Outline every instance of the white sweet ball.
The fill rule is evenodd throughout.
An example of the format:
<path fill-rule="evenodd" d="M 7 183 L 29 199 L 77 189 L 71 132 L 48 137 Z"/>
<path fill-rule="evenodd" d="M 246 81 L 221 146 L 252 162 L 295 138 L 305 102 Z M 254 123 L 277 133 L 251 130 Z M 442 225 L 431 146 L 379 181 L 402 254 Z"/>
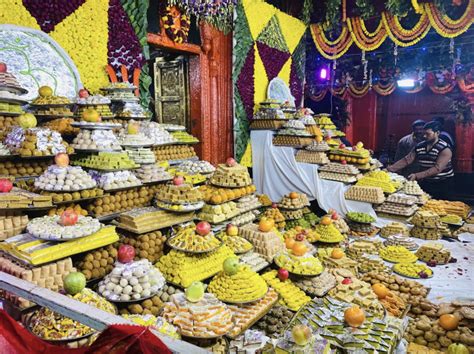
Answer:
<path fill-rule="evenodd" d="M 122 294 L 120 297 L 120 300 L 123 301 L 130 301 L 130 295 L 126 294 Z"/>
<path fill-rule="evenodd" d="M 144 289 L 141 294 L 141 297 L 149 297 L 151 294 L 150 290 L 148 289 Z"/>
<path fill-rule="evenodd" d="M 129 283 L 130 285 L 134 286 L 138 284 L 139 282 L 137 278 L 130 278 Z"/>
<path fill-rule="evenodd" d="M 132 286 L 128 285 L 127 285 L 123 288 L 122 293 L 125 294 L 131 294 L 133 290 Z"/>
<path fill-rule="evenodd" d="M 138 285 L 133 286 L 133 291 L 137 293 L 141 293 L 143 289 L 143 288 L 140 284 L 136 284 Z"/>
<path fill-rule="evenodd" d="M 107 290 L 113 290 L 115 288 L 116 284 L 112 282 L 110 282 L 105 285 L 105 286 Z"/>
<path fill-rule="evenodd" d="M 128 285 L 128 283 L 127 279 L 123 278 L 122 278 L 119 283 L 120 285 L 120 286 L 124 287 Z"/>
<path fill-rule="evenodd" d="M 114 293 L 117 294 L 121 294 L 123 289 L 120 285 L 116 285 L 113 290 Z"/>

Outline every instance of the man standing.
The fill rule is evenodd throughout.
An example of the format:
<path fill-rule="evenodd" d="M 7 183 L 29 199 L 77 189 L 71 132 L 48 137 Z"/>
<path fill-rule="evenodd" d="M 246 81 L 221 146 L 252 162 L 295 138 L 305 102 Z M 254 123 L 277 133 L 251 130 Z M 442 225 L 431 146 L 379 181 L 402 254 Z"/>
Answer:
<path fill-rule="evenodd" d="M 439 125 L 440 129 L 440 134 L 439 138 L 447 143 L 450 147 L 453 152 L 454 152 L 455 148 L 455 142 L 453 138 L 449 133 L 444 130 L 445 119 L 443 117 L 439 116 L 434 118 L 431 120 L 435 122 Z"/>
<path fill-rule="evenodd" d="M 418 181 L 423 190 L 432 196 L 437 199 L 447 199 L 450 191 L 454 188 L 453 179 L 454 174 L 451 160 L 452 156 L 452 151 L 448 144 L 439 138 L 440 132 L 440 128 L 438 124 L 432 121 L 424 125 L 424 141 L 416 145 L 415 149 L 403 158 L 386 169 L 391 172 L 396 172 L 416 162 L 420 165 L 421 172 L 413 173 L 408 176 L 408 180 L 413 181 Z"/>
<path fill-rule="evenodd" d="M 425 122 L 422 120 L 417 120 L 412 123 L 412 133 L 407 135 L 399 140 L 395 156 L 395 161 L 398 161 L 409 154 L 415 147 L 419 143 L 423 141 L 424 128 Z M 418 171 L 418 166 L 414 165 L 411 165 L 400 171 L 400 174 L 407 176 Z"/>

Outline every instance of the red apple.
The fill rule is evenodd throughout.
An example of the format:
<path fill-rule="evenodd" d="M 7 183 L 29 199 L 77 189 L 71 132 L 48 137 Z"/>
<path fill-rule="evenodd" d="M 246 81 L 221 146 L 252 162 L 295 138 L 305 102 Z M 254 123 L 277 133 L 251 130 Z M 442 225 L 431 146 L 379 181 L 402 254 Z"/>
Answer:
<path fill-rule="evenodd" d="M 76 224 L 78 220 L 78 214 L 75 212 L 71 210 L 66 210 L 61 214 L 60 219 L 60 221 L 61 225 L 66 226 L 72 226 Z"/>
<path fill-rule="evenodd" d="M 196 226 L 196 228 L 195 228 L 197 233 L 202 236 L 205 236 L 209 234 L 211 230 L 211 226 L 208 222 L 204 221 L 200 221 Z"/>
<path fill-rule="evenodd" d="M 67 167 L 69 164 L 69 156 L 65 153 L 59 153 L 55 155 L 55 164 L 60 167 Z"/>
<path fill-rule="evenodd" d="M 0 180 L 0 192 L 3 193 L 7 193 L 11 191 L 13 187 L 13 186 L 12 182 L 9 179 L 3 178 L 1 179 Z"/>
<path fill-rule="evenodd" d="M 282 268 L 280 268 L 277 275 L 280 280 L 283 281 L 287 280 L 289 277 L 289 273 L 286 269 Z"/>
<path fill-rule="evenodd" d="M 295 237 L 296 240 L 301 242 L 302 241 L 306 240 L 305 239 L 305 237 L 304 233 L 298 233 Z"/>
<path fill-rule="evenodd" d="M 334 211 L 331 215 L 331 219 L 336 220 L 340 219 L 339 218 L 338 214 L 336 214 L 338 213 Z"/>
<path fill-rule="evenodd" d="M 119 248 L 117 256 L 118 256 L 118 261 L 121 263 L 129 263 L 133 261 L 135 256 L 135 250 L 133 246 L 122 244 Z"/>
<path fill-rule="evenodd" d="M 3 73 L 7 72 L 7 65 L 5 63 L 1 62 L 0 63 L 0 72 Z"/>
<path fill-rule="evenodd" d="M 345 285 L 348 285 L 352 283 L 352 282 L 351 278 L 344 278 L 341 283 Z"/>
<path fill-rule="evenodd" d="M 79 90 L 78 94 L 80 98 L 85 98 L 89 97 L 89 92 L 84 88 L 83 88 Z"/>
<path fill-rule="evenodd" d="M 175 176 L 173 179 L 173 183 L 175 186 L 179 186 L 183 184 L 184 182 L 184 177 L 182 176 Z"/>
<path fill-rule="evenodd" d="M 232 167 L 236 165 L 237 163 L 235 159 L 231 157 L 229 157 L 226 161 L 226 165 L 230 167 Z"/>
<path fill-rule="evenodd" d="M 357 146 L 353 146 L 352 149 L 353 151 L 357 151 L 358 150 Z"/>
<path fill-rule="evenodd" d="M 339 146 L 340 149 L 342 149 L 346 147 L 345 144 L 341 143 Z"/>
<path fill-rule="evenodd" d="M 278 204 L 274 202 L 275 203 L 272 203 L 271 207 L 273 208 L 277 208 L 278 206 Z"/>
<path fill-rule="evenodd" d="M 347 163 L 347 161 L 346 160 L 342 160 L 341 163 L 342 165 L 346 165 Z"/>

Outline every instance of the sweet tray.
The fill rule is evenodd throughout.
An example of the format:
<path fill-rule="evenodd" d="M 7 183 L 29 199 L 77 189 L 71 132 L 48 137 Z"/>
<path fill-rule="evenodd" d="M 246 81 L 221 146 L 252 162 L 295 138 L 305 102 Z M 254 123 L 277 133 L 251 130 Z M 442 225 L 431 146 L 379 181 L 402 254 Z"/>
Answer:
<path fill-rule="evenodd" d="M 83 123 L 77 122 L 73 122 L 72 124 L 71 122 L 71 126 L 77 128 L 93 130 L 108 130 L 122 127 L 122 124 L 116 123 L 93 123 L 85 122 L 87 123 L 81 122 Z"/>
<path fill-rule="evenodd" d="M 401 273 L 394 269 L 394 267 L 392 267 L 392 271 L 400 276 L 411 279 L 415 279 L 420 280 L 429 279 L 433 277 L 434 273 L 433 271 L 430 276 L 428 273 L 426 278 L 419 277 L 421 276 L 415 277 L 409 276 Z"/>
<path fill-rule="evenodd" d="M 194 214 L 190 213 L 189 217 L 185 219 L 180 219 L 179 221 L 175 220 L 169 221 L 166 223 L 162 223 L 160 224 L 156 223 L 152 226 L 148 228 L 145 228 L 141 230 L 135 229 L 123 224 L 121 224 L 117 221 L 113 221 L 112 224 L 114 224 L 117 228 L 125 230 L 137 235 L 151 232 L 173 226 L 182 224 L 183 223 L 191 221 L 194 219 Z"/>
<path fill-rule="evenodd" d="M 159 200 L 155 200 L 155 205 L 160 208 L 169 211 L 180 213 L 185 213 L 202 209 L 204 205 L 204 202 L 201 202 L 189 204 L 173 204 L 165 202 Z M 182 209 L 173 208 L 174 205 L 178 205 Z"/>
<path fill-rule="evenodd" d="M 26 329 L 32 334 L 36 337 L 47 342 L 52 343 L 66 343 L 73 342 L 88 338 L 98 332 L 94 331 L 79 337 L 66 338 L 58 339 L 45 339 L 35 334 L 32 329 L 31 324 L 34 314 L 35 313 L 32 313 L 26 317 L 25 324 Z"/>
<path fill-rule="evenodd" d="M 136 145 L 138 144 L 133 145 L 129 144 L 119 144 L 123 147 L 128 148 L 137 148 L 150 147 L 155 145 L 152 143 L 148 144 L 142 144 Z"/>
<path fill-rule="evenodd" d="M 4 111 L 0 111 L 0 115 L 7 116 L 18 116 L 24 113 L 12 112 Z M 1 102 L 3 100 L 1 99 L 0 99 Z"/>
<path fill-rule="evenodd" d="M 167 239 L 166 243 L 170 248 L 183 252 L 191 254 L 201 254 L 213 252 L 215 251 L 223 245 L 224 243 L 221 241 L 219 245 L 214 248 L 208 250 L 198 251 L 192 251 L 182 248 L 177 247 L 170 244 L 170 242 L 175 236 L 174 236 Z"/>
<path fill-rule="evenodd" d="M 126 304 L 139 302 L 151 298 L 159 293 L 159 291 L 156 292 L 148 296 L 135 300 L 136 299 L 132 300 L 125 301 L 121 300 L 113 300 L 106 297 L 103 297 L 108 301 L 114 303 L 126 303 Z"/>
<path fill-rule="evenodd" d="M 115 192 L 122 191 L 139 187 L 140 187 L 144 184 L 135 184 L 137 185 L 132 185 L 124 187 L 111 189 L 103 189 L 105 193 L 106 192 Z"/>
<path fill-rule="evenodd" d="M 298 273 L 287 270 L 289 273 L 300 277 L 314 277 L 319 275 L 324 271 L 324 267 L 320 267 L 322 268 L 321 271 L 317 272 L 309 273 L 311 272 L 305 273 Z M 284 268 L 286 269 L 283 265 L 276 260 L 276 257 L 274 257 L 274 263 L 280 268 Z"/>
<path fill-rule="evenodd" d="M 28 93 L 28 90 L 24 88 L 20 87 L 16 87 L 7 85 L 0 85 L 0 90 L 4 91 L 8 91 L 13 93 L 17 93 L 24 94 Z"/>
<path fill-rule="evenodd" d="M 74 114 L 64 114 L 50 115 L 34 114 L 36 118 L 41 119 L 52 119 L 65 118 L 69 118 L 74 117 Z"/>
<path fill-rule="evenodd" d="M 237 333 L 232 335 L 228 334 L 225 335 L 227 338 L 234 339 L 236 338 L 243 333 L 248 329 L 251 327 L 266 315 L 277 302 L 278 302 L 279 298 L 277 297 L 275 300 L 268 304 L 268 307 L 258 315 L 249 322 L 241 331 Z"/>
<path fill-rule="evenodd" d="M 28 101 L 20 99 L 10 98 L 0 98 L 1 102 L 14 103 L 23 105 L 28 104 Z"/>

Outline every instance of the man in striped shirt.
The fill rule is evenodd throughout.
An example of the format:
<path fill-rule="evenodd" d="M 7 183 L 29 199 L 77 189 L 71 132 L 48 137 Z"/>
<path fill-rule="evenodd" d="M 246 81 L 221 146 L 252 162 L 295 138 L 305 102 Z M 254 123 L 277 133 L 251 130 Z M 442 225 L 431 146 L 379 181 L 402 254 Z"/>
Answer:
<path fill-rule="evenodd" d="M 439 138 L 440 132 L 440 125 L 436 122 L 432 121 L 424 125 L 424 141 L 416 145 L 413 151 L 386 169 L 391 172 L 396 172 L 412 164 L 416 161 L 420 167 L 421 171 L 417 173 L 413 173 L 408 176 L 408 180 L 413 181 L 418 181 L 423 190 L 432 196 L 437 199 L 447 199 L 450 191 L 453 187 L 453 178 L 454 174 L 451 161 L 452 155 L 452 151 L 448 143 Z"/>

